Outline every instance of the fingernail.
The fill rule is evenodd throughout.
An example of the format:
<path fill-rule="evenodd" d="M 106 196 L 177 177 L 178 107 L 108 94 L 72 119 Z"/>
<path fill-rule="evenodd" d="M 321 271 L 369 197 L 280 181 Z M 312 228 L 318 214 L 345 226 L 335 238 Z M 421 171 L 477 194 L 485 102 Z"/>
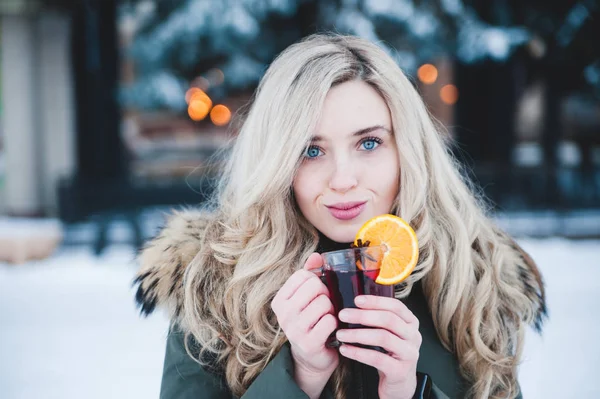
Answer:
<path fill-rule="evenodd" d="M 349 353 L 348 352 L 348 350 L 346 346 L 345 345 L 341 345 L 339 349 L 340 353 L 345 354 Z"/>
<path fill-rule="evenodd" d="M 355 303 L 358 305 L 364 305 L 366 302 L 366 298 L 363 296 L 357 296 L 355 299 Z"/>
<path fill-rule="evenodd" d="M 345 341 L 345 338 L 347 338 L 347 332 L 343 331 L 344 330 L 339 330 L 336 334 L 337 339 L 341 341 Z"/>

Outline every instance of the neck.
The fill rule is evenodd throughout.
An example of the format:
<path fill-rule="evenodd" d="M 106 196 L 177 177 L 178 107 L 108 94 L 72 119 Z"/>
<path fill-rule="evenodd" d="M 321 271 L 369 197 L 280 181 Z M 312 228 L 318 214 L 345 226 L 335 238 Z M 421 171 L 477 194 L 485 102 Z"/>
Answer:
<path fill-rule="evenodd" d="M 319 243 L 317 248 L 317 252 L 321 253 L 326 252 L 339 250 L 346 249 L 350 248 L 351 242 L 346 243 L 342 243 L 334 241 L 329 238 L 319 231 L 318 233 L 319 237 Z"/>

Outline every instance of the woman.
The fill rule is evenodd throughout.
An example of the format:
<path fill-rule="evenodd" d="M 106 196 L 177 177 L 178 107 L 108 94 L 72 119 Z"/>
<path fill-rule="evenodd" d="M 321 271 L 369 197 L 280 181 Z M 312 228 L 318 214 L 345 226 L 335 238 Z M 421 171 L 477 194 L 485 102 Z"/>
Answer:
<path fill-rule="evenodd" d="M 517 373 L 526 325 L 539 326 L 545 314 L 543 283 L 535 264 L 506 234 L 494 226 L 460 175 L 457 165 L 416 90 L 391 58 L 378 46 L 354 37 L 316 35 L 289 47 L 269 66 L 233 147 L 212 210 L 178 212 L 141 254 L 137 299 L 146 315 L 158 305 L 168 307 L 173 324 L 167 343 L 161 398 L 279 398 L 360 397 L 401 398 L 424 397 L 426 375 L 434 382 L 430 397 L 519 398 Z M 326 348 L 325 341 L 337 326 L 326 288 L 310 270 L 321 265 L 320 257 L 312 253 L 347 247 L 362 224 L 371 217 L 393 212 L 411 223 L 420 242 L 420 262 L 408 280 L 396 288 L 396 299 L 364 296 L 357 309 L 339 314 L 340 320 L 365 324 L 372 329 L 337 331 L 340 342 L 383 346 L 386 354 L 344 343 L 339 350 Z"/>

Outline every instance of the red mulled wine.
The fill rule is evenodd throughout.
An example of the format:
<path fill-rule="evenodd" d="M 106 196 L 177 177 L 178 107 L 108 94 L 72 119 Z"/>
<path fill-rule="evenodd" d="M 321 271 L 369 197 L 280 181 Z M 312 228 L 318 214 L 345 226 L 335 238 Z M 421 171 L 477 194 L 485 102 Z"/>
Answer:
<path fill-rule="evenodd" d="M 336 317 L 343 308 L 356 308 L 354 300 L 358 295 L 369 295 L 389 297 L 393 297 L 395 287 L 377 284 L 375 281 L 379 274 L 381 262 L 386 249 L 383 245 L 370 247 L 351 248 L 344 250 L 328 252 L 322 254 L 324 265 L 319 271 L 320 276 L 327 287 L 334 307 Z M 371 328 L 363 325 L 339 322 L 338 329 L 357 328 Z M 327 347 L 337 347 L 341 344 L 337 340 L 334 332 L 327 342 Z M 359 346 L 385 352 L 381 347 L 373 347 L 353 344 Z"/>
<path fill-rule="evenodd" d="M 363 295 L 372 295 L 388 297 L 392 297 L 394 292 L 394 286 L 378 285 L 375 281 L 379 273 L 379 269 L 371 270 L 351 270 L 344 269 L 340 270 L 324 270 L 324 277 L 325 283 L 328 289 L 335 311 L 336 316 L 343 308 L 356 308 L 354 301 L 356 296 Z M 340 321 L 338 327 L 339 329 L 350 328 L 366 328 L 359 324 L 348 324 Z"/>

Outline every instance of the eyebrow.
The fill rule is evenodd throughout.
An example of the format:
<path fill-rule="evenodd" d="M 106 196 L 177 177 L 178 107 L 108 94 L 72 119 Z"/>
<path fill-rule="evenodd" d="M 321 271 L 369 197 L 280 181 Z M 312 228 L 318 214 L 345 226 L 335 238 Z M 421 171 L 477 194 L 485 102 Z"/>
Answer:
<path fill-rule="evenodd" d="M 382 125 L 374 125 L 374 126 L 363 128 L 356 131 L 352 133 L 353 138 L 354 137 L 359 137 L 378 130 L 383 130 L 387 132 L 387 133 L 391 133 L 390 129 L 389 129 Z M 316 135 L 311 138 L 311 142 L 316 142 L 325 140 L 324 139 L 324 138 L 318 135 Z"/>

